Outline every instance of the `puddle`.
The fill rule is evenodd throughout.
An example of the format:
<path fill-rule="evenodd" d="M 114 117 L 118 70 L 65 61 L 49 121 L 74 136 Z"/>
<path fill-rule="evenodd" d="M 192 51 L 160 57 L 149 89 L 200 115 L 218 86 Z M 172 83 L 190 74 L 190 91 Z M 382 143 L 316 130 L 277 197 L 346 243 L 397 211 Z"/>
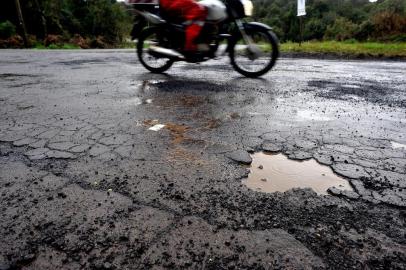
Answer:
<path fill-rule="evenodd" d="M 392 141 L 391 144 L 393 149 L 397 149 L 402 148 L 405 150 L 406 150 L 406 144 L 403 144 Z"/>
<path fill-rule="evenodd" d="M 302 110 L 297 112 L 297 118 L 300 120 L 305 120 L 322 121 L 329 121 L 332 119 L 324 115 L 322 115 L 316 112 L 308 110 Z"/>
<path fill-rule="evenodd" d="M 253 162 L 250 169 L 251 171 L 247 179 L 242 182 L 249 188 L 258 191 L 270 193 L 275 192 L 284 192 L 293 188 L 310 188 L 319 194 L 328 195 L 327 189 L 331 187 L 335 187 L 341 190 L 353 190 L 348 181 L 336 175 L 329 167 L 319 164 L 314 160 L 299 161 L 289 160 L 284 154 L 271 154 L 260 152 L 252 155 Z"/>

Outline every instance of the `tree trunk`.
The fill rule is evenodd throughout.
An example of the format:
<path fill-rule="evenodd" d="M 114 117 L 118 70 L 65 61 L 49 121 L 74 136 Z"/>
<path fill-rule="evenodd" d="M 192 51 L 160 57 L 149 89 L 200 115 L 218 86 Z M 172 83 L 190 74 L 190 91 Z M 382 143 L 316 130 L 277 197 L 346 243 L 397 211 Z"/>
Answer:
<path fill-rule="evenodd" d="M 19 0 L 15 0 L 15 3 L 18 17 L 19 21 L 20 29 L 22 30 L 22 34 L 24 43 L 24 45 L 27 49 L 29 46 L 29 42 L 27 37 L 27 33 L 23 17 L 21 9 L 20 1 Z"/>
<path fill-rule="evenodd" d="M 39 0 L 35 0 L 35 4 L 37 9 L 38 14 L 39 13 L 41 20 L 43 31 L 43 38 L 45 39 L 47 36 L 47 23 L 44 12 L 43 11 L 38 1 Z"/>

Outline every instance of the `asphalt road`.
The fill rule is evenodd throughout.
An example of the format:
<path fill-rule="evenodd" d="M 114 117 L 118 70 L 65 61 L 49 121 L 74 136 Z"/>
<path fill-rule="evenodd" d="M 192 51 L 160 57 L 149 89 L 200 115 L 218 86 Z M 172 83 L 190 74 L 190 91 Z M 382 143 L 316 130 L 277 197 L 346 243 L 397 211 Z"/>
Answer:
<path fill-rule="evenodd" d="M 47 51 L 1 50 L 0 58 L 0 269 L 326 269 L 406 269 L 406 62 L 342 61 L 299 59 L 281 59 L 274 70 L 261 79 L 242 78 L 232 70 L 226 58 L 198 65 L 177 64 L 165 75 L 153 75 L 143 69 L 131 51 Z M 310 189 L 297 189 L 269 194 L 248 189 L 241 181 L 248 173 L 249 153 L 263 150 L 280 152 L 292 159 L 315 159 L 350 181 L 354 191 L 329 190 L 331 195 L 318 195 Z M 164 129 L 153 131 L 149 127 L 164 123 Z"/>

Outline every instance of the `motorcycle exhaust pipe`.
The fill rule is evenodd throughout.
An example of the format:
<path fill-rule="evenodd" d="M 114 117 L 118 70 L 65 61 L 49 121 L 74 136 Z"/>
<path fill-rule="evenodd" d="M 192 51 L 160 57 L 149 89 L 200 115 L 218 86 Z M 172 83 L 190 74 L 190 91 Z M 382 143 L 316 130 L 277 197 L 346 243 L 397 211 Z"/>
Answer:
<path fill-rule="evenodd" d="M 169 58 L 179 60 L 183 60 L 184 58 L 184 56 L 176 51 L 174 50 L 156 46 L 151 46 L 149 49 L 149 53 L 153 56 L 159 58 Z"/>

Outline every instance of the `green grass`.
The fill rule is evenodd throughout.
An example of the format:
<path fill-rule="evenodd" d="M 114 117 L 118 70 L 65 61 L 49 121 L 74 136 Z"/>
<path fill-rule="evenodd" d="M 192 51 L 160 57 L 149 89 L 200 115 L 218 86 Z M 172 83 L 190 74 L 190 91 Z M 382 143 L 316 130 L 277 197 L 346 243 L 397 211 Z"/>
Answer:
<path fill-rule="evenodd" d="M 282 52 L 289 53 L 323 54 L 328 54 L 340 56 L 359 57 L 393 57 L 406 58 L 406 42 L 394 43 L 363 42 L 357 42 L 355 39 L 342 42 L 332 41 L 325 41 L 321 42 L 315 41 L 307 42 L 303 42 L 301 46 L 297 43 L 290 42 L 282 43 L 280 48 Z M 40 43 L 38 43 L 33 47 L 36 49 L 80 49 L 80 47 L 76 45 L 67 43 L 60 45 L 52 44 L 47 47 Z M 134 48 L 136 43 L 130 42 L 124 42 L 117 48 Z"/>
<path fill-rule="evenodd" d="M 358 57 L 362 56 L 373 57 L 406 57 L 406 42 L 398 43 L 389 43 L 367 42 L 359 42 L 352 40 L 345 42 L 330 41 L 318 42 L 304 42 L 300 47 L 298 43 L 287 42 L 281 44 L 281 52 L 306 53 L 312 53 L 316 54 L 320 53 L 327 54 L 333 54 L 347 56 L 354 56 Z"/>
<path fill-rule="evenodd" d="M 40 49 L 38 50 L 45 49 L 68 49 L 66 50 L 75 49 L 82 49 L 78 46 L 73 44 L 65 43 L 61 45 L 51 44 L 47 47 L 41 43 L 38 43 L 34 45 L 34 49 Z"/>
<path fill-rule="evenodd" d="M 116 47 L 122 49 L 128 49 L 132 48 L 130 49 L 136 48 L 136 43 L 131 41 L 123 41 L 122 43 L 117 45 Z"/>

